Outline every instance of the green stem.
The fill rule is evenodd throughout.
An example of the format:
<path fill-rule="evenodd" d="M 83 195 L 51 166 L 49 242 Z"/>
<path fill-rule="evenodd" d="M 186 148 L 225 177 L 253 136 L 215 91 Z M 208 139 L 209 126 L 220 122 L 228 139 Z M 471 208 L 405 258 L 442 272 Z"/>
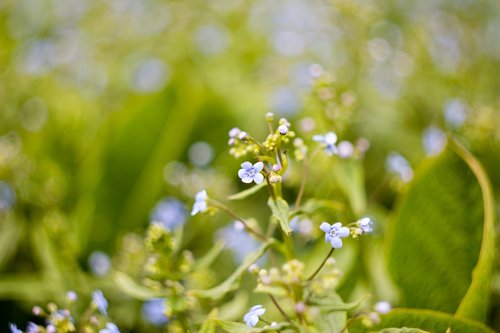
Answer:
<path fill-rule="evenodd" d="M 303 195 L 308 174 L 308 162 L 307 158 L 304 158 L 302 171 L 302 175 L 301 182 L 299 190 L 294 206 L 293 210 L 297 210 L 300 205 Z"/>
<path fill-rule="evenodd" d="M 291 319 L 289 317 L 281 307 L 272 294 L 268 294 L 271 299 L 273 303 L 281 314 L 288 322 L 292 323 Z"/>
<path fill-rule="evenodd" d="M 211 199 L 210 200 L 210 204 L 222 210 L 230 216 L 244 225 L 247 231 L 263 241 L 266 242 L 268 241 L 268 238 L 264 235 L 250 226 L 246 221 L 241 218 L 233 211 L 228 207 L 225 205 L 215 200 Z"/>
<path fill-rule="evenodd" d="M 334 250 L 333 246 L 330 251 L 329 251 L 327 255 L 319 266 L 314 272 L 306 281 L 310 281 L 318 274 L 325 264 L 334 251 Z"/>

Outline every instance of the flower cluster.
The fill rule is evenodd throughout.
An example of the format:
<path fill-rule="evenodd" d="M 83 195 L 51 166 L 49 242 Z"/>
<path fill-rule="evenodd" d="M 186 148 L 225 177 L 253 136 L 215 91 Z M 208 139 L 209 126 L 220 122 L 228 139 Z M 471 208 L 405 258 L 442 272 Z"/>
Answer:
<path fill-rule="evenodd" d="M 79 321 L 75 321 L 71 313 L 71 309 L 78 298 L 77 294 L 73 290 L 66 293 L 66 307 L 61 309 L 54 303 L 49 303 L 46 311 L 39 306 L 33 307 L 33 315 L 40 317 L 45 318 L 46 325 L 44 326 L 29 322 L 25 331 L 27 333 L 66 333 L 78 331 L 86 332 L 113 333 L 120 333 L 119 329 L 114 323 L 109 321 L 107 311 L 108 307 L 108 303 L 101 290 L 95 290 L 92 294 L 92 300 L 86 312 L 87 315 L 82 317 Z M 17 328 L 17 325 L 11 323 L 10 326 L 11 333 L 23 333 L 23 331 Z"/>
<path fill-rule="evenodd" d="M 342 222 L 337 222 L 331 225 L 326 222 L 322 222 L 320 228 L 325 234 L 325 241 L 331 244 L 332 248 L 337 249 L 342 248 L 343 244 L 342 238 L 345 238 L 351 235 L 355 238 L 363 234 L 372 232 L 373 228 L 373 223 L 371 219 L 367 217 L 365 217 L 351 224 L 350 228 L 342 226 Z"/>

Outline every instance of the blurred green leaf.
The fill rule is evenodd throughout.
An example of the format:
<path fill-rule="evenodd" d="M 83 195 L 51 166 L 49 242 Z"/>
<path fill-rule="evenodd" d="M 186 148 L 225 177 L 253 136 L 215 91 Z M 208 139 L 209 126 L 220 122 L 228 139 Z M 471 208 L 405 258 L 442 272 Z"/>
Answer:
<path fill-rule="evenodd" d="M 268 205 L 271 209 L 273 218 L 274 218 L 279 222 L 283 232 L 289 235 L 293 232 L 289 224 L 289 220 L 290 210 L 287 202 L 281 198 L 272 199 L 274 198 L 269 198 Z"/>
<path fill-rule="evenodd" d="M 214 320 L 216 324 L 227 332 L 232 333 L 248 333 L 271 332 L 275 332 L 290 327 L 291 325 L 287 323 L 282 323 L 278 324 L 274 327 L 266 326 L 262 328 L 253 327 L 249 327 L 244 324 L 229 321 L 219 320 Z"/>
<path fill-rule="evenodd" d="M 218 241 L 218 242 L 214 244 L 210 250 L 203 256 L 196 261 L 191 270 L 192 271 L 197 271 L 201 269 L 205 268 L 211 265 L 217 258 L 221 252 L 224 248 L 224 242 L 222 241 Z"/>
<path fill-rule="evenodd" d="M 127 295 L 133 298 L 140 300 L 148 300 L 150 299 L 165 296 L 159 292 L 146 287 L 139 284 L 126 274 L 121 272 L 114 272 L 112 276 L 113 280 L 121 291 Z"/>
<path fill-rule="evenodd" d="M 22 226 L 14 220 L 10 215 L 0 223 L 0 268 L 2 268 L 11 257 L 16 253 L 19 239 L 21 234 L 23 230 Z"/>
<path fill-rule="evenodd" d="M 421 330 L 416 328 L 408 328 L 404 327 L 402 328 L 389 328 L 381 330 L 379 333 L 429 333 L 431 332 Z"/>
<path fill-rule="evenodd" d="M 215 324 L 214 319 L 217 318 L 218 312 L 217 308 L 214 308 L 208 315 L 208 317 L 206 321 L 204 322 L 199 331 L 199 333 L 215 333 L 216 329 L 216 325 Z"/>
<path fill-rule="evenodd" d="M 228 199 L 231 200 L 241 200 L 246 198 L 256 193 L 261 189 L 266 186 L 267 182 L 263 182 L 250 188 L 234 194 L 229 196 Z"/>
<path fill-rule="evenodd" d="M 352 210 L 356 217 L 360 217 L 366 211 L 366 196 L 364 174 L 362 163 L 360 160 L 351 159 L 347 160 L 339 160 L 334 162 L 332 172 L 336 183 L 349 201 Z"/>
<path fill-rule="evenodd" d="M 287 295 L 288 294 L 287 290 L 283 287 L 279 286 L 267 286 L 260 284 L 258 284 L 256 288 L 255 287 L 254 292 L 259 293 L 269 294 L 274 296 L 283 297 Z"/>
<path fill-rule="evenodd" d="M 362 298 L 355 302 L 348 303 L 344 303 L 340 296 L 334 293 L 335 296 L 331 297 L 323 297 L 311 296 L 308 303 L 315 306 L 319 306 L 322 310 L 327 312 L 336 311 L 349 311 L 359 307 L 361 303 L 366 299 Z"/>
<path fill-rule="evenodd" d="M 221 298 L 238 287 L 238 281 L 241 277 L 247 270 L 249 266 L 258 260 L 267 250 L 267 249 L 278 241 L 271 239 L 262 245 L 260 249 L 253 253 L 248 254 L 243 261 L 243 263 L 223 282 L 217 286 L 207 290 L 193 290 L 189 292 L 195 297 L 206 298 L 216 300 Z"/>
<path fill-rule="evenodd" d="M 481 323 L 470 319 L 462 318 L 458 318 L 449 314 L 431 310 L 405 309 L 395 309 L 386 315 L 381 316 L 381 323 L 369 329 L 369 331 L 374 331 L 381 330 L 385 328 L 408 327 L 417 328 L 426 331 L 444 333 L 449 329 L 453 333 L 493 333 L 494 331 Z M 349 333 L 363 333 L 367 332 L 367 328 L 362 324 L 362 320 L 355 320 L 349 328 Z"/>
<path fill-rule="evenodd" d="M 403 303 L 409 307 L 434 309 L 452 313 L 457 310 L 472 281 L 471 274 L 479 259 L 484 222 L 482 191 L 475 176 L 466 163 L 451 149 L 447 148 L 441 155 L 427 162 L 417 175 L 407 192 L 400 201 L 396 217 L 390 226 L 390 233 L 387 245 L 389 268 L 403 296 Z M 483 298 L 483 302 L 477 304 L 475 318 L 483 317 L 486 310 L 487 288 L 475 288 L 479 294 L 475 297 Z M 479 263 L 478 267 L 491 266 L 490 258 L 486 257 L 484 263 Z M 489 243 L 494 235 L 486 235 L 485 241 Z M 481 279 L 486 283 L 492 276 L 485 276 Z M 489 275 L 489 271 L 485 270 L 477 273 Z"/>

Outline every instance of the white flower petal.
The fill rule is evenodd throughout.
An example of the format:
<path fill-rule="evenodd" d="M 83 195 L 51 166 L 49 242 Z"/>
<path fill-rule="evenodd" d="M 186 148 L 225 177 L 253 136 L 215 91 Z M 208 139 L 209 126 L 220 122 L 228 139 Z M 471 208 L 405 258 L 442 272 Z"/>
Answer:
<path fill-rule="evenodd" d="M 253 179 L 252 177 L 246 176 L 241 179 L 243 181 L 241 182 L 248 183 L 252 183 Z"/>
<path fill-rule="evenodd" d="M 337 135 L 333 132 L 329 132 L 325 135 L 324 139 L 325 143 L 329 144 L 330 145 L 334 145 L 337 141 Z"/>

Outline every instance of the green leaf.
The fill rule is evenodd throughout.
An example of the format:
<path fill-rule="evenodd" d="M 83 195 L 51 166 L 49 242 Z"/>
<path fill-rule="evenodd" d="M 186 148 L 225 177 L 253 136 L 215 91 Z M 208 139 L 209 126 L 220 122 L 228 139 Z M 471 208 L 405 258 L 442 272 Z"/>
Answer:
<path fill-rule="evenodd" d="M 216 324 L 227 332 L 232 333 L 248 333 L 271 332 L 276 332 L 290 327 L 291 325 L 288 323 L 280 323 L 273 327 L 267 326 L 261 328 L 255 327 L 249 327 L 244 324 L 229 321 L 221 320 L 213 320 Z"/>
<path fill-rule="evenodd" d="M 254 291 L 254 292 L 259 293 L 270 294 L 274 296 L 282 297 L 287 295 L 288 294 L 287 290 L 283 287 L 279 286 L 267 286 L 260 284 L 258 284 Z"/>
<path fill-rule="evenodd" d="M 482 196 L 489 193 L 482 189 L 475 174 L 453 149 L 448 148 L 440 156 L 428 161 L 419 171 L 410 187 L 399 203 L 396 217 L 389 226 L 389 237 L 387 245 L 389 269 L 402 294 L 404 305 L 414 308 L 427 308 L 452 313 L 458 310 L 460 315 L 483 320 L 487 309 L 488 290 L 491 278 L 492 255 L 483 252 L 487 250 L 493 253 L 492 247 L 494 234 L 492 230 L 492 217 L 487 220 L 489 215 L 485 214 L 484 201 L 492 200 Z M 479 165 L 471 156 L 467 155 L 470 160 Z M 470 278 L 474 269 L 474 281 Z M 481 178 L 486 179 L 485 175 L 481 172 Z M 484 233 L 483 250 L 481 244 Z M 465 295 L 464 305 L 460 305 Z M 462 156 L 465 150 L 460 147 Z"/>
<path fill-rule="evenodd" d="M 206 298 L 210 299 L 215 300 L 219 299 L 223 297 L 228 293 L 234 290 L 238 287 L 238 282 L 242 275 L 247 271 L 248 267 L 259 259 L 267 250 L 271 246 L 277 243 L 277 240 L 271 239 L 262 245 L 260 249 L 253 253 L 248 254 L 243 261 L 243 263 L 223 282 L 217 286 L 207 290 L 193 290 L 189 291 L 193 296 L 201 298 Z"/>
<path fill-rule="evenodd" d="M 325 332 L 338 333 L 342 332 L 346 325 L 347 319 L 347 315 L 346 311 L 340 310 L 335 309 L 336 306 L 345 305 L 339 295 L 332 291 L 328 295 L 327 297 L 317 297 L 311 298 L 311 302 L 315 302 L 319 304 L 324 304 L 320 308 L 319 328 L 319 332 Z"/>
<path fill-rule="evenodd" d="M 493 195 L 490 182 L 483 168 L 477 160 L 464 148 L 456 142 L 453 142 L 453 148 L 461 158 L 465 161 L 476 177 L 481 189 L 483 200 L 484 220 L 482 242 L 478 262 L 472 273 L 472 282 L 465 296 L 462 300 L 456 314 L 458 316 L 479 320 L 484 322 L 487 314 L 488 304 L 494 261 L 495 247 L 495 208 Z"/>
<path fill-rule="evenodd" d="M 494 331 L 478 321 L 464 318 L 458 318 L 449 314 L 431 310 L 405 309 L 394 309 L 386 315 L 381 316 L 381 323 L 369 329 L 370 332 L 381 330 L 385 328 L 408 327 L 417 328 L 426 331 L 444 333 L 449 329 L 453 333 L 494 333 Z M 367 328 L 362 323 L 362 319 L 357 319 L 349 328 L 349 333 L 363 333 L 367 332 Z"/>
<path fill-rule="evenodd" d="M 429 333 L 431 332 L 421 330 L 416 328 L 408 328 L 404 327 L 402 328 L 389 328 L 381 330 L 379 333 Z"/>
<path fill-rule="evenodd" d="M 195 272 L 207 267 L 213 263 L 217 258 L 221 252 L 224 248 L 224 244 L 223 241 L 218 241 L 220 242 L 215 243 L 213 247 L 202 257 L 197 260 L 193 266 L 192 271 Z"/>
<path fill-rule="evenodd" d="M 308 304 L 319 306 L 321 310 L 328 312 L 339 311 L 349 311 L 354 309 L 360 306 L 361 304 L 366 298 L 362 298 L 355 302 L 348 303 L 344 303 L 342 299 L 336 293 L 334 297 L 324 297 L 310 296 Z"/>
<path fill-rule="evenodd" d="M 250 188 L 234 194 L 229 196 L 228 199 L 231 200 L 241 200 L 246 198 L 256 193 L 261 189 L 266 186 L 267 182 L 263 182 Z"/>
<path fill-rule="evenodd" d="M 350 159 L 352 160 L 340 160 L 333 164 L 333 175 L 336 183 L 349 201 L 353 213 L 358 217 L 365 213 L 366 207 L 366 195 L 364 177 L 362 162 L 359 160 Z"/>
<path fill-rule="evenodd" d="M 16 252 L 18 246 L 18 242 L 23 231 L 23 228 L 21 224 L 15 220 L 13 216 L 7 213 L 7 217 L 0 224 L 0 270 Z"/>
<path fill-rule="evenodd" d="M 133 298 L 140 300 L 149 300 L 149 299 L 163 296 L 160 291 L 153 290 L 139 284 L 126 274 L 122 272 L 114 272 L 112 276 L 113 280 L 121 291 L 127 295 Z"/>
<path fill-rule="evenodd" d="M 216 317 L 217 319 L 218 312 L 217 307 L 210 312 L 206 321 L 204 322 L 199 331 L 199 333 L 215 333 L 216 331 L 216 326 L 214 320 Z"/>
<path fill-rule="evenodd" d="M 278 221 L 283 231 L 288 235 L 292 234 L 292 230 L 289 224 L 289 220 L 290 210 L 287 202 L 281 198 L 272 199 L 274 198 L 269 198 L 268 205 L 271 209 L 272 213 L 272 217 Z"/>

